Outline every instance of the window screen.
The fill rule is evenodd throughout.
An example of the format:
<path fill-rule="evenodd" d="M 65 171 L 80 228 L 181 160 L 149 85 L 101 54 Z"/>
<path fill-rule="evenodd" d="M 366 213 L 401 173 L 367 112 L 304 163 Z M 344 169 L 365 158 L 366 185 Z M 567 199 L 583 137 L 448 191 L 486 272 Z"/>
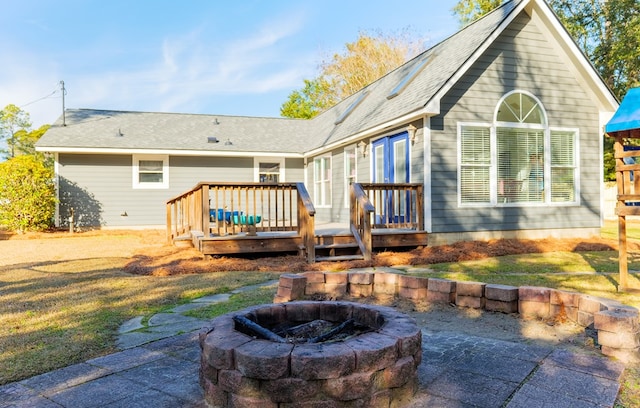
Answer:
<path fill-rule="evenodd" d="M 491 164 L 490 143 L 490 129 L 487 127 L 462 127 L 461 134 L 461 147 L 460 189 L 461 199 L 461 203 L 486 203 L 490 202 L 490 168 Z"/>

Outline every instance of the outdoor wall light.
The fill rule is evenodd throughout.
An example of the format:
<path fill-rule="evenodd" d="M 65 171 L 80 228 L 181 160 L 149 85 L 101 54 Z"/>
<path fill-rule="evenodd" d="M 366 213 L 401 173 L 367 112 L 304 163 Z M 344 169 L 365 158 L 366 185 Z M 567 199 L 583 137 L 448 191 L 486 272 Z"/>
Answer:
<path fill-rule="evenodd" d="M 408 136 L 411 142 L 411 144 L 414 144 L 416 139 L 417 128 L 411 124 L 409 124 L 406 129 L 407 133 L 408 131 Z"/>
<path fill-rule="evenodd" d="M 367 155 L 367 143 L 363 142 L 365 141 L 360 141 L 358 144 L 362 157 L 366 157 Z"/>

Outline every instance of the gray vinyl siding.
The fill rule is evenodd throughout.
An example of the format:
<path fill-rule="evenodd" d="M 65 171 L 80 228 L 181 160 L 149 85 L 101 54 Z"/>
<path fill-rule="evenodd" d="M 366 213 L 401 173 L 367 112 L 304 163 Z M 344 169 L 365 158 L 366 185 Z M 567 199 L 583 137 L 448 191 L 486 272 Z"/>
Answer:
<path fill-rule="evenodd" d="M 535 229 L 598 227 L 600 222 L 600 153 L 598 127 L 599 116 L 597 108 L 589 99 L 553 48 L 526 15 L 522 14 L 502 34 L 442 100 L 440 115 L 431 119 L 432 201 L 432 218 L 433 232 L 451 232 Z M 457 124 L 463 122 L 492 123 L 495 108 L 502 97 L 512 90 L 521 90 L 530 92 L 540 100 L 546 111 L 550 127 L 574 128 L 579 129 L 580 206 L 562 206 L 554 205 L 542 206 L 462 208 L 457 205 Z"/>
<path fill-rule="evenodd" d="M 409 141 L 410 153 L 410 183 L 424 183 L 424 170 L 425 166 L 424 155 L 425 155 L 424 148 L 424 125 L 423 121 L 416 121 L 411 124 L 416 127 L 416 137 L 414 142 Z"/>
<path fill-rule="evenodd" d="M 76 224 L 80 227 L 148 225 L 161 225 L 165 219 L 165 211 L 164 202 L 173 195 L 178 195 L 173 189 L 132 189 L 132 155 L 109 155 L 59 154 L 59 175 L 60 215 L 62 224 L 66 224 L 70 208 L 74 207 Z"/>
<path fill-rule="evenodd" d="M 166 221 L 166 201 L 192 188 L 200 182 L 254 182 L 254 157 L 241 158 L 217 157 L 169 156 L 169 189 L 134 189 L 132 185 L 132 155 L 59 154 L 58 161 L 60 208 L 59 212 L 62 225 L 66 225 L 70 208 L 74 207 L 76 223 L 79 227 L 94 226 L 116 227 L 137 226 L 162 226 Z M 286 159 L 286 180 L 300 182 L 303 178 L 303 159 Z M 125 211 L 128 216 L 121 216 Z"/>
<path fill-rule="evenodd" d="M 304 182 L 304 160 L 301 158 L 285 158 L 285 165 L 286 171 L 285 176 L 286 182 Z"/>

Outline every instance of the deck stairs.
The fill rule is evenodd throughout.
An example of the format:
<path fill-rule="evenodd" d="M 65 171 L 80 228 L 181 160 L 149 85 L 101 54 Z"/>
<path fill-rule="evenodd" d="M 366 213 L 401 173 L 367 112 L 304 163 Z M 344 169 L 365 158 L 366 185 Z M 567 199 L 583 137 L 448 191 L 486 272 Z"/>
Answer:
<path fill-rule="evenodd" d="M 316 235 L 315 253 L 317 262 L 328 261 L 340 261 L 363 260 L 364 258 L 357 243 L 352 235 L 347 233 L 342 234 L 330 235 Z"/>

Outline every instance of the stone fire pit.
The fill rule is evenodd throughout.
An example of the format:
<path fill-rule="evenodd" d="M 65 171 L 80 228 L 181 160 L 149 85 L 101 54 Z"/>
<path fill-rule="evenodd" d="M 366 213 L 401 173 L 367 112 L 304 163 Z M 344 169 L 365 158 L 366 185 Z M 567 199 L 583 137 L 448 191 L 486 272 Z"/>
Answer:
<path fill-rule="evenodd" d="M 325 407 L 357 406 L 378 407 L 401 406 L 411 401 L 417 386 L 417 368 L 421 360 L 421 331 L 412 318 L 391 308 L 348 302 L 323 302 L 301 301 L 282 304 L 261 305 L 221 316 L 213 320 L 209 328 L 200 334 L 201 356 L 200 380 L 207 403 L 215 407 Z M 305 327 L 311 321 L 313 326 L 318 321 L 357 328 L 326 341 L 313 334 L 313 341 L 292 337 L 283 329 Z M 274 340 L 265 340 L 241 324 L 246 319 L 277 335 Z"/>

